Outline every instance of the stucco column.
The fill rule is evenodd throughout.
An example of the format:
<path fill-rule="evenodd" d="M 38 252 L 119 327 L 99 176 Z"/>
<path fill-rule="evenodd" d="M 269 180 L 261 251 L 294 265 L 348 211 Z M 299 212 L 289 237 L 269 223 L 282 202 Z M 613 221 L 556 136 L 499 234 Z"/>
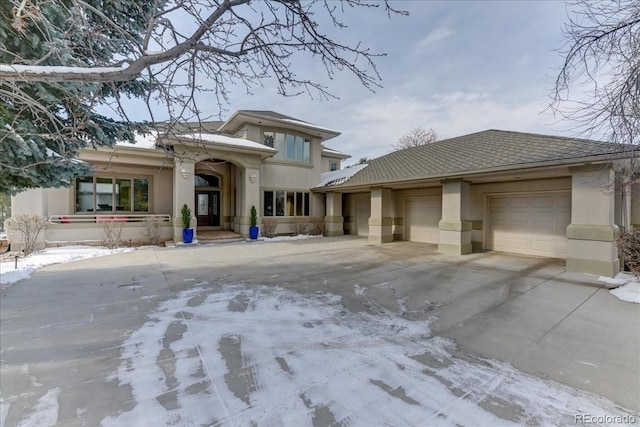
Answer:
<path fill-rule="evenodd" d="M 236 216 L 236 222 L 239 226 L 239 233 L 244 237 L 249 237 L 250 217 L 251 206 L 255 206 L 258 214 L 258 227 L 261 223 L 260 184 L 260 170 L 258 165 L 254 167 L 247 167 L 241 171 L 241 185 L 240 204 L 241 208 L 238 216 Z"/>
<path fill-rule="evenodd" d="M 326 194 L 325 202 L 326 206 L 325 227 L 325 236 L 333 236 L 344 235 L 344 219 L 342 215 L 342 194 L 339 193 L 330 192 Z"/>
<path fill-rule="evenodd" d="M 469 214 L 470 196 L 470 183 L 461 180 L 443 181 L 442 208 L 442 218 L 439 223 L 439 242 L 438 251 L 442 253 L 456 254 L 460 255 L 472 252 L 471 235 L 472 225 Z"/>
<path fill-rule="evenodd" d="M 590 165 L 571 168 L 572 178 L 572 191 L 571 224 L 567 227 L 568 251 L 566 262 L 567 271 L 581 272 L 609 276 L 613 276 L 619 272 L 619 262 L 615 240 L 618 238 L 619 230 L 615 223 L 614 207 L 615 203 L 615 194 L 613 187 L 615 173 L 611 165 Z"/>
<path fill-rule="evenodd" d="M 391 190 L 386 188 L 378 187 L 371 188 L 371 215 L 368 222 L 369 226 L 369 234 L 368 239 L 370 243 L 384 243 L 393 241 L 393 233 L 392 203 Z"/>
<path fill-rule="evenodd" d="M 195 197 L 194 188 L 194 183 L 195 165 L 192 160 L 176 159 L 174 168 L 173 185 L 173 232 L 174 242 L 182 242 L 183 239 L 182 234 L 183 226 L 181 214 L 182 206 L 186 203 L 191 210 L 191 226 L 194 230 L 194 242 L 197 235 L 195 231 L 197 227 L 194 202 Z"/>

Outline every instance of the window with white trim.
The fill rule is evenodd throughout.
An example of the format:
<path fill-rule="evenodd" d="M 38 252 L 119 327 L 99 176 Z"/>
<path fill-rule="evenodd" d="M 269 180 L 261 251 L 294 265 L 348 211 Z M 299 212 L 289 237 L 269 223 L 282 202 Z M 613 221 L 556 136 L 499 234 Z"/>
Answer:
<path fill-rule="evenodd" d="M 311 139 L 297 134 L 276 132 L 270 131 L 265 131 L 263 134 L 263 144 L 269 147 L 274 148 L 279 152 L 274 157 L 279 159 L 283 159 L 309 163 L 310 161 L 310 149 Z"/>
<path fill-rule="evenodd" d="M 310 208 L 310 192 L 302 192 L 282 190 L 264 190 L 263 207 L 263 216 L 267 217 L 280 216 L 309 216 Z"/>
<path fill-rule="evenodd" d="M 76 213 L 97 212 L 105 213 L 134 212 L 149 212 L 149 185 L 150 179 L 143 177 L 136 178 L 128 177 L 99 177 L 94 176 L 76 179 L 75 192 Z"/>

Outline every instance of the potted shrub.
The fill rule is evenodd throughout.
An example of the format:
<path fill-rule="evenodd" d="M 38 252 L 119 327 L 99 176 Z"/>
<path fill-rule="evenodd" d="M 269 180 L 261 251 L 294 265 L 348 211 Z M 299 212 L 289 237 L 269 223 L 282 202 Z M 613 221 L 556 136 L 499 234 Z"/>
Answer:
<path fill-rule="evenodd" d="M 255 206 L 252 205 L 250 213 L 250 239 L 257 239 L 259 232 L 259 228 L 257 225 L 257 212 Z"/>
<path fill-rule="evenodd" d="M 185 202 L 181 210 L 181 213 L 183 225 L 183 243 L 192 243 L 193 239 L 193 235 L 194 229 L 190 228 L 191 222 L 191 210 Z"/>

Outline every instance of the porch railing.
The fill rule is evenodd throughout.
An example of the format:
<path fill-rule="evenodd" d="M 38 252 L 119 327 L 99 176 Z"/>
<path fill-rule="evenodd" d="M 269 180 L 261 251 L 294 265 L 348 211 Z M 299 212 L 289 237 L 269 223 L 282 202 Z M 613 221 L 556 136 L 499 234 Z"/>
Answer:
<path fill-rule="evenodd" d="M 168 214 L 68 214 L 66 215 L 52 215 L 48 217 L 48 222 L 52 224 L 86 224 L 112 222 L 135 223 L 141 223 L 148 219 L 152 219 L 162 223 L 171 223 L 172 217 Z"/>

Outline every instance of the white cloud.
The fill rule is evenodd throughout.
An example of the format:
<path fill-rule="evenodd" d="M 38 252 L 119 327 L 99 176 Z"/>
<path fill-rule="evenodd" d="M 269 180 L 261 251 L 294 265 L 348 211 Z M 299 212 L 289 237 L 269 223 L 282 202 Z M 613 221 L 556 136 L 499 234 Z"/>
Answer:
<path fill-rule="evenodd" d="M 433 46 L 437 44 L 441 41 L 449 37 L 455 33 L 447 27 L 438 27 L 430 32 L 428 35 L 419 41 L 418 46 L 424 48 Z"/>
<path fill-rule="evenodd" d="M 545 111 L 543 100 L 523 100 L 519 102 L 500 99 L 499 95 L 485 92 L 473 92 L 455 91 L 433 95 L 420 99 L 415 97 L 398 95 L 370 99 L 350 108 L 351 114 L 343 114 L 343 122 L 331 124 L 343 131 L 343 135 L 335 144 L 339 149 L 352 155 L 356 159 L 364 156 L 377 157 L 388 153 L 399 137 L 411 129 L 417 127 L 434 128 L 447 138 L 489 129 L 497 129 L 550 134 L 560 134 L 561 130 L 553 125 L 553 117 Z"/>

